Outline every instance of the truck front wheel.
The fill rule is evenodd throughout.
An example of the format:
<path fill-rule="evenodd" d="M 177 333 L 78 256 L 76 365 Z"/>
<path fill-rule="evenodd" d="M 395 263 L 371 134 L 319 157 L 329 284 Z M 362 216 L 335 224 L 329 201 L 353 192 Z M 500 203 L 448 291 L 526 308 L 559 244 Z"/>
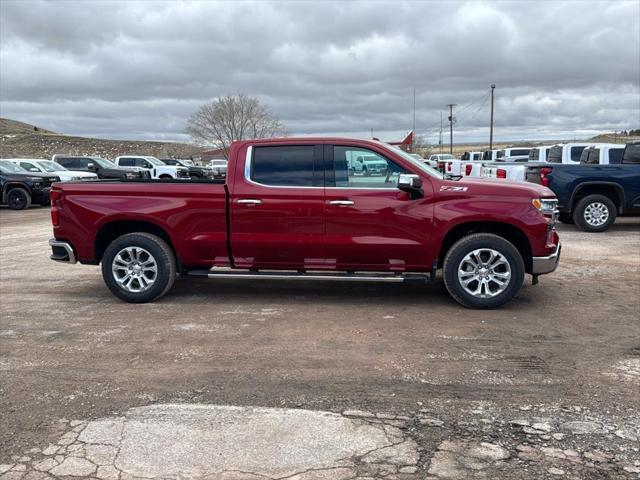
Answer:
<path fill-rule="evenodd" d="M 524 280 L 524 263 L 521 255 L 514 245 L 502 237 L 492 234 L 479 233 L 470 235 L 461 239 L 450 248 L 445 257 L 443 268 L 443 275 L 446 288 L 452 297 L 459 303 L 468 308 L 486 309 L 498 307 L 507 303 L 518 293 Z"/>
<path fill-rule="evenodd" d="M 173 285 L 176 275 L 176 259 L 174 253 L 164 240 L 155 235 L 143 232 L 138 232 L 124 235 L 115 239 L 107 248 L 102 259 L 102 273 L 104 281 L 113 294 L 124 301 L 132 303 L 141 303 L 154 301 L 168 292 Z"/>
<path fill-rule="evenodd" d="M 7 203 L 9 207 L 14 210 L 19 210 L 28 209 L 31 204 L 31 196 L 29 192 L 23 188 L 17 187 L 10 190 L 7 195 Z"/>
<path fill-rule="evenodd" d="M 574 220 L 577 226 L 581 229 L 588 232 L 605 232 L 614 223 L 617 213 L 616 207 L 613 201 L 604 195 L 594 194 L 585 197 L 578 202 L 574 211 Z"/>

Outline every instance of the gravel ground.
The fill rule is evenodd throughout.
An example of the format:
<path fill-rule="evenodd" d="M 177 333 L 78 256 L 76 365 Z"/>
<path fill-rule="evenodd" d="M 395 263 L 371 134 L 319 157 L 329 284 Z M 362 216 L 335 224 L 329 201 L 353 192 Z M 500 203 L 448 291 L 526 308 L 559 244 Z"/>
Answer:
<path fill-rule="evenodd" d="M 303 473 L 298 478 L 518 478 L 640 478 L 640 221 L 623 218 L 605 234 L 586 234 L 566 225 L 559 226 L 563 247 L 560 268 L 534 286 L 528 281 L 514 301 L 498 311 L 468 311 L 451 300 L 440 283 L 428 286 L 285 282 L 179 280 L 171 294 L 155 304 L 128 306 L 109 294 L 96 267 L 59 265 L 49 261 L 47 240 L 51 235 L 48 210 L 35 208 L 23 213 L 0 209 L 0 479 L 66 477 L 130 478 L 118 465 L 92 463 L 96 445 L 81 442 L 82 430 L 137 415 L 138 408 L 158 404 L 259 407 L 285 412 L 296 409 L 358 421 L 383 425 L 412 446 L 404 465 L 395 456 L 369 463 L 363 455 L 349 460 L 350 466 Z M 245 472 L 240 478 L 273 478 Z"/>

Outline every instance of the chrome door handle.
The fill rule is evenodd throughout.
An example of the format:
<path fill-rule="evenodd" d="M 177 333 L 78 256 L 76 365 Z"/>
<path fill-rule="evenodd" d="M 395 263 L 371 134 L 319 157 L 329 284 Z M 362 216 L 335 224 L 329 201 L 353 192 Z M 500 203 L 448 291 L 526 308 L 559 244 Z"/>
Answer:
<path fill-rule="evenodd" d="M 354 205 L 355 202 L 350 200 L 332 200 L 334 201 L 329 201 L 329 204 L 332 205 L 341 206 L 345 206 Z"/>
<path fill-rule="evenodd" d="M 251 205 L 258 205 L 262 203 L 262 201 L 258 199 L 238 199 L 236 203 L 238 204 Z"/>

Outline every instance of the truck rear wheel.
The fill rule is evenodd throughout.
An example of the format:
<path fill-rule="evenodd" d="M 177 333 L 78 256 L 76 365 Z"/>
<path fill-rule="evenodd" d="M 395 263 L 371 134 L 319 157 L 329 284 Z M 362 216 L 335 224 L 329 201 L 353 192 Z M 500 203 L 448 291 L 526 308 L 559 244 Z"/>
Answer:
<path fill-rule="evenodd" d="M 29 192 L 25 189 L 20 187 L 15 187 L 10 190 L 7 195 L 7 203 L 9 207 L 14 210 L 19 210 L 28 209 L 31 204 L 31 196 Z"/>
<path fill-rule="evenodd" d="M 603 195 L 597 194 L 593 194 L 585 197 L 578 202 L 574 210 L 573 218 L 577 226 L 584 231 L 591 232 L 605 232 L 615 221 L 617 214 L 616 206 L 611 199 Z"/>
<path fill-rule="evenodd" d="M 480 233 L 470 235 L 461 239 L 450 248 L 445 257 L 443 268 L 443 275 L 446 288 L 452 297 L 459 303 L 468 308 L 484 309 L 495 308 L 505 304 L 514 298 L 522 286 L 525 272 L 523 259 L 516 247 L 505 239 L 497 235 Z"/>
<path fill-rule="evenodd" d="M 173 252 L 166 242 L 157 236 L 143 232 L 138 232 L 124 235 L 115 239 L 107 248 L 102 259 L 102 273 L 104 281 L 113 294 L 124 301 L 132 303 L 141 303 L 154 301 L 168 292 L 174 283 L 176 275 L 176 260 Z"/>

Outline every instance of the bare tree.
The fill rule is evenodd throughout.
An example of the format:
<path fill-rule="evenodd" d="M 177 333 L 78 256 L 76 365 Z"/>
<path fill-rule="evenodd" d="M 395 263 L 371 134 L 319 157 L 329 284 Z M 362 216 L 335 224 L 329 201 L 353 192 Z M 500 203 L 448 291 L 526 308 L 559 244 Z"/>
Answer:
<path fill-rule="evenodd" d="M 286 135 L 287 131 L 283 124 L 270 111 L 265 105 L 261 104 L 257 98 L 241 94 L 233 96 L 224 96 L 203 105 L 188 119 L 186 131 L 197 143 L 214 144 L 220 145 L 226 158 L 228 158 L 228 150 L 231 143 L 238 140 L 260 138 L 267 138 Z"/>

